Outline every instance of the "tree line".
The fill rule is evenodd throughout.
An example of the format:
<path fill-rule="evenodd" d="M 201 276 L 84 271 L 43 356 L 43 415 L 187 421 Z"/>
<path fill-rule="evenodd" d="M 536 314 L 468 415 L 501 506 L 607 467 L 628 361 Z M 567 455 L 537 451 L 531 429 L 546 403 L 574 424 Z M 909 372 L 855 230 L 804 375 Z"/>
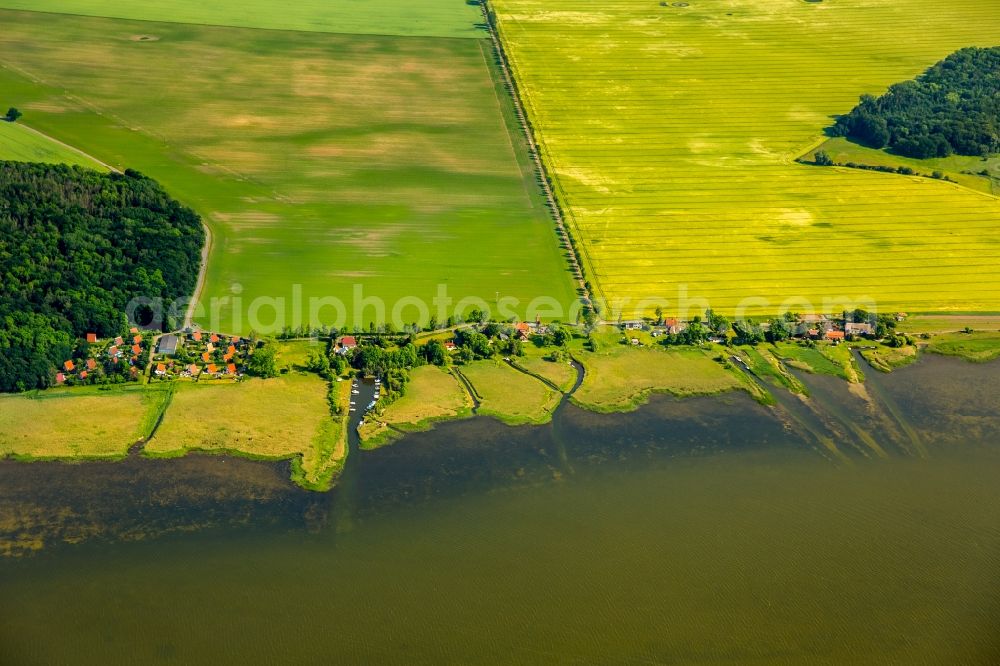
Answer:
<path fill-rule="evenodd" d="M 135 171 L 106 174 L 78 167 L 0 161 L 0 391 L 25 390 L 53 385 L 56 368 L 73 355 L 78 339 L 92 332 L 103 338 L 126 334 L 129 324 L 124 310 L 132 299 L 139 297 L 173 299 L 189 297 L 195 289 L 205 231 L 197 214 L 170 198 L 156 182 Z"/>
<path fill-rule="evenodd" d="M 915 80 L 895 84 L 882 96 L 863 95 L 858 105 L 849 113 L 839 118 L 830 132 L 837 136 L 847 136 L 873 148 L 888 148 L 899 154 L 915 158 L 946 157 L 952 154 L 979 156 L 1000 152 L 1000 47 L 961 49 L 934 65 Z"/>

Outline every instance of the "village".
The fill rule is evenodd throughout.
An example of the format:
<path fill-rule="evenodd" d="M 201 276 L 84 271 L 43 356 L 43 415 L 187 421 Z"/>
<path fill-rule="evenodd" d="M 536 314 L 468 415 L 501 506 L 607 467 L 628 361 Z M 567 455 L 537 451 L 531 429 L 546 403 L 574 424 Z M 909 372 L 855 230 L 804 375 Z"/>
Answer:
<path fill-rule="evenodd" d="M 686 344 L 701 342 L 724 344 L 731 342 L 739 344 L 792 339 L 802 341 L 825 341 L 835 345 L 865 339 L 875 340 L 883 338 L 894 329 L 896 323 L 905 321 L 908 315 L 903 312 L 880 316 L 861 310 L 843 313 L 840 317 L 821 314 L 807 314 L 787 313 L 781 317 L 756 324 L 751 320 L 731 322 L 726 317 L 717 317 L 709 310 L 704 318 L 696 317 L 689 321 L 659 316 L 655 319 L 644 319 L 622 320 L 618 324 L 632 346 L 641 346 L 647 342 L 642 338 L 631 334 L 644 331 L 652 339 L 662 338 L 663 343 Z M 698 325 L 703 331 L 697 336 L 685 338 L 684 333 L 691 330 L 692 325 Z"/>
<path fill-rule="evenodd" d="M 127 338 L 123 336 L 101 339 L 94 333 L 88 333 L 77 345 L 72 358 L 66 360 L 55 377 L 55 385 L 68 386 L 118 384 L 130 382 L 171 381 L 241 380 L 244 374 L 246 358 L 255 346 L 250 339 L 187 328 L 182 331 L 164 334 L 132 327 Z"/>
<path fill-rule="evenodd" d="M 241 380 L 244 376 L 247 358 L 258 345 L 253 339 L 190 328 L 164 334 L 132 327 L 127 336 L 102 339 L 90 332 L 78 343 L 72 358 L 65 360 L 55 379 L 55 384 L 69 386 L 134 382 L 175 381 Z M 622 343 L 634 346 L 701 344 L 740 344 L 779 340 L 797 340 L 808 343 L 824 341 L 833 345 L 867 339 L 874 340 L 887 337 L 898 322 L 906 320 L 906 313 L 876 316 L 860 310 L 837 316 L 814 314 L 790 314 L 758 324 L 751 322 L 731 322 L 710 312 L 686 321 L 661 315 L 640 319 L 621 320 L 616 324 L 623 334 Z M 486 345 L 502 345 L 505 350 L 516 349 L 516 345 L 530 342 L 549 347 L 560 332 L 585 327 L 581 325 L 546 324 L 537 318 L 534 322 L 469 322 L 446 329 L 426 332 L 422 343 L 439 342 L 446 354 L 461 362 L 468 341 L 463 332 L 488 332 Z M 349 359 L 369 335 L 357 334 L 334 337 L 333 353 Z"/>

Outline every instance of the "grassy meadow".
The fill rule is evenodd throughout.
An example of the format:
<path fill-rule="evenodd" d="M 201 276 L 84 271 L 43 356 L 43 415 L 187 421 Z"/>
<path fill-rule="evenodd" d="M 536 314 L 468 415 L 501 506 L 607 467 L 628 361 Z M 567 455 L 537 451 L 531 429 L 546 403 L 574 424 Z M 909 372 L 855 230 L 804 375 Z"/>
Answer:
<path fill-rule="evenodd" d="M 495 360 L 482 360 L 461 366 L 459 370 L 472 385 L 480 401 L 478 414 L 494 417 L 509 425 L 534 424 L 545 423 L 549 421 L 562 396 L 539 380 L 511 367 L 503 362 Z"/>
<path fill-rule="evenodd" d="M 103 166 L 81 153 L 54 141 L 34 131 L 20 123 L 12 123 L 0 121 L 0 160 L 49 163 L 74 165 L 103 170 Z"/>
<path fill-rule="evenodd" d="M 23 121 L 114 166 L 135 168 L 159 180 L 171 194 L 203 215 L 213 237 L 203 302 L 223 298 L 214 318 L 207 310 L 195 316 L 202 325 L 232 333 L 265 332 L 273 325 L 355 323 L 392 315 L 392 304 L 407 296 L 430 302 L 443 284 L 455 301 L 475 295 L 492 302 L 496 294 L 519 299 L 523 306 L 542 294 L 570 303 L 575 297 L 567 266 L 521 140 L 507 130 L 511 101 L 499 94 L 489 41 L 290 32 L 132 21 L 0 10 L 0 91 L 25 113 Z M 390 305 L 383 316 L 373 307 L 356 314 L 355 286 Z M 311 298 L 337 297 L 348 305 L 344 314 L 329 306 L 311 312 Z M 256 297 L 286 298 L 285 308 L 249 307 Z M 419 318 L 411 306 L 400 312 L 405 322 Z M 301 292 L 301 311 L 291 302 Z"/>
<path fill-rule="evenodd" d="M 130 447 L 150 434 L 170 398 L 170 387 L 155 388 L 134 385 L 102 391 L 94 387 L 52 390 L 37 394 L 0 395 L 0 459 L 7 457 L 26 460 L 63 459 L 112 459 L 124 457 Z"/>
<path fill-rule="evenodd" d="M 258 459 L 275 460 L 302 457 L 298 468 L 306 485 L 323 485 L 324 476 L 342 465 L 346 452 L 343 421 L 331 418 L 326 400 L 326 382 L 313 375 L 289 374 L 278 378 L 267 380 L 249 380 L 236 384 L 200 383 L 179 385 L 160 427 L 144 449 L 144 454 L 155 457 L 176 457 L 192 452 L 232 453 Z M 340 388 L 341 400 L 350 395 Z"/>
<path fill-rule="evenodd" d="M 551 361 L 544 358 L 552 350 L 545 348 L 537 348 L 530 344 L 525 346 L 525 356 L 512 358 L 516 365 L 530 373 L 541 377 L 549 381 L 561 391 L 565 393 L 571 390 L 577 379 L 577 373 L 573 366 L 565 361 Z"/>
<path fill-rule="evenodd" d="M 278 3 L 268 0 L 142 0 L 0 0 L 0 8 L 149 21 L 317 32 L 467 38 L 481 38 L 486 36 L 485 30 L 478 26 L 483 20 L 478 7 L 468 4 L 463 0 L 422 0 L 415 2 L 400 0 L 366 0 L 362 3 L 345 0 L 299 0 L 293 3 Z"/>
<path fill-rule="evenodd" d="M 628 0 L 495 0 L 491 3 L 544 157 L 598 295 L 608 300 L 667 298 L 666 312 L 683 314 L 682 294 L 730 314 L 746 299 L 749 313 L 774 313 L 787 298 L 794 309 L 838 310 L 841 303 L 873 301 L 884 311 L 997 311 L 1000 297 L 1000 201 L 988 195 L 931 179 L 799 165 L 793 159 L 822 142 L 834 115 L 850 111 L 862 93 L 881 94 L 890 84 L 912 78 L 961 46 L 994 46 L 1000 33 L 1000 12 L 994 1 L 842 0 L 814 3 L 797 0 L 694 0 L 685 6 Z M 698 301 L 686 315 L 705 309 Z"/>
<path fill-rule="evenodd" d="M 436 366 L 428 365 L 415 368 L 411 371 L 405 394 L 387 407 L 384 412 L 376 417 L 369 417 L 358 431 L 364 448 L 373 448 L 391 441 L 402 431 L 415 431 L 428 429 L 435 421 L 465 417 L 471 414 L 472 401 L 467 391 L 451 373 Z"/>
<path fill-rule="evenodd" d="M 651 393 L 667 393 L 678 396 L 714 394 L 745 387 L 741 377 L 714 360 L 707 352 L 699 349 L 666 350 L 647 347 L 638 348 L 624 345 L 617 345 L 604 348 L 597 352 L 578 351 L 573 354 L 585 367 L 586 373 L 583 383 L 572 396 L 573 402 L 584 408 L 598 412 L 630 411 L 645 403 Z"/>
<path fill-rule="evenodd" d="M 865 165 L 898 167 L 906 166 L 923 175 L 931 175 L 937 170 L 958 184 L 971 189 L 993 195 L 1000 195 L 1000 155 L 986 157 L 955 155 L 944 158 L 917 159 L 891 153 L 883 149 L 879 150 L 866 147 L 842 137 L 836 137 L 828 140 L 802 157 L 809 161 L 814 160 L 816 151 L 824 150 L 837 165 L 852 162 Z M 980 175 L 985 170 L 988 176 Z"/>
<path fill-rule="evenodd" d="M 1000 357 L 1000 332 L 974 332 L 972 333 L 951 333 L 935 336 L 927 346 L 927 350 L 939 354 L 960 357 L 970 361 L 979 362 L 988 362 Z"/>

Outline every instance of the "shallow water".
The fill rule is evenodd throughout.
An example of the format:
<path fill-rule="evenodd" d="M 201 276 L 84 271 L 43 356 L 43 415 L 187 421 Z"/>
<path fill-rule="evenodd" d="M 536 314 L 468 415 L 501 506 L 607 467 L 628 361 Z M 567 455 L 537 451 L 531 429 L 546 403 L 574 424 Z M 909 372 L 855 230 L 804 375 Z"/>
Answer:
<path fill-rule="evenodd" d="M 930 357 L 893 375 L 872 377 L 868 400 L 850 393 L 845 382 L 805 375 L 819 414 L 845 452 L 844 460 L 830 457 L 808 434 L 742 395 L 680 401 L 661 397 L 631 415 L 595 415 L 567 406 L 550 426 L 511 429 L 487 418 L 447 424 L 352 460 L 350 482 L 325 496 L 298 491 L 287 484 L 287 466 L 208 457 L 102 465 L 0 465 L 0 539 L 45 546 L 31 556 L 0 558 L 0 664 L 234 663 L 579 663 L 1000 664 L 1000 367 Z M 850 424 L 868 431 L 887 455 L 872 455 Z M 918 431 L 926 456 L 909 447 L 906 427 Z"/>

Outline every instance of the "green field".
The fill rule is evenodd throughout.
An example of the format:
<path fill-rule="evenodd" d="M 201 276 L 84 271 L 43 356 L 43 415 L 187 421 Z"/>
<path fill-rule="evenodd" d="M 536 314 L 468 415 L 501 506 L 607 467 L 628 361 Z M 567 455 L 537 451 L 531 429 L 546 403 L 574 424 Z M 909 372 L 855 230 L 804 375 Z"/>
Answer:
<path fill-rule="evenodd" d="M 106 391 L 93 387 L 53 390 L 38 394 L 0 395 L 0 459 L 11 457 L 28 460 L 43 459 L 114 459 L 124 457 L 130 447 L 149 435 L 171 394 L 168 387 L 143 387 L 133 385 Z"/>
<path fill-rule="evenodd" d="M 436 366 L 428 365 L 415 368 L 411 371 L 405 394 L 387 407 L 381 415 L 368 418 L 358 430 L 364 448 L 373 448 L 390 442 L 403 432 L 425 430 L 429 428 L 437 421 L 466 417 L 471 415 L 472 400 L 466 390 L 452 373 Z"/>
<path fill-rule="evenodd" d="M 545 379 L 564 393 L 571 390 L 577 379 L 576 369 L 566 361 L 550 361 L 545 358 L 553 351 L 548 348 L 538 348 L 533 345 L 525 345 L 525 356 L 513 358 L 512 361 L 519 367 L 530 373 Z"/>
<path fill-rule="evenodd" d="M 969 334 L 963 333 L 949 333 L 935 336 L 927 346 L 928 351 L 940 354 L 960 357 L 970 361 L 979 362 L 988 362 L 1000 357 L 1000 333 L 994 332 L 974 332 Z"/>
<path fill-rule="evenodd" d="M 931 179 L 798 165 L 794 159 L 821 141 L 835 114 L 848 112 L 863 93 L 880 94 L 892 83 L 910 79 L 959 47 L 994 45 L 1000 32 L 1000 8 L 995 1 L 841 0 L 813 3 L 796 0 L 693 0 L 685 6 L 633 0 L 496 0 L 491 3 L 536 134 L 599 299 L 668 299 L 665 311 L 685 314 L 680 296 L 705 299 L 714 308 L 732 313 L 742 303 L 750 313 L 776 312 L 787 298 L 793 309 L 839 311 L 840 303 L 874 302 L 881 310 L 930 311 L 997 311 L 1000 300 L 1000 200 Z M 697 302 L 686 313 L 701 311 L 707 303 Z"/>
<path fill-rule="evenodd" d="M 81 153 L 44 136 L 19 123 L 0 122 L 0 160 L 68 164 L 103 170 L 103 166 Z"/>
<path fill-rule="evenodd" d="M 301 462 L 296 467 L 300 475 L 296 480 L 307 487 L 329 489 L 330 475 L 340 469 L 346 456 L 346 440 L 343 421 L 331 417 L 326 399 L 326 383 L 316 376 L 293 373 L 276 379 L 243 381 L 237 384 L 203 383 L 179 385 L 160 426 L 144 449 L 144 454 L 156 457 L 173 457 L 192 452 L 232 453 L 253 458 L 269 460 L 300 458 Z M 343 384 L 339 390 L 341 401 L 349 396 L 349 384 Z"/>
<path fill-rule="evenodd" d="M 347 0 L 302 0 L 292 3 L 278 3 L 271 0 L 216 0 L 212 2 L 197 0 L 57 0 L 0 0 L 0 8 L 139 20 L 316 32 L 473 38 L 486 36 L 484 30 L 476 26 L 483 21 L 479 8 L 460 0 L 421 0 L 417 2 L 406 2 L 402 0 L 366 0 L 360 3 Z"/>
<path fill-rule="evenodd" d="M 666 350 L 647 347 L 637 348 L 624 345 L 614 345 L 602 349 L 597 352 L 575 351 L 574 355 L 585 367 L 586 373 L 583 383 L 573 395 L 573 402 L 584 408 L 598 412 L 630 411 L 645 403 L 651 393 L 668 393 L 676 396 L 707 395 L 743 388 L 742 375 L 729 371 L 706 352 L 699 349 Z"/>
<path fill-rule="evenodd" d="M 943 158 L 915 159 L 863 146 L 842 137 L 836 137 L 828 140 L 804 156 L 805 160 L 812 161 L 817 151 L 824 150 L 836 164 L 855 163 L 874 166 L 909 167 L 919 174 L 932 175 L 936 170 L 959 184 L 974 190 L 994 195 L 1000 195 L 1000 155 L 987 157 L 955 155 Z M 985 170 L 989 176 L 980 175 Z"/>
<path fill-rule="evenodd" d="M 515 369 L 503 362 L 495 360 L 482 360 L 459 367 L 459 371 L 469 380 L 481 402 L 477 414 L 492 416 L 510 425 L 533 424 L 546 423 L 551 420 L 552 414 L 561 401 L 561 394 L 553 390 L 537 379 Z"/>
<path fill-rule="evenodd" d="M 825 343 L 814 347 L 803 346 L 796 342 L 786 342 L 775 345 L 774 354 L 779 358 L 789 363 L 792 367 L 812 373 L 833 375 L 854 383 L 858 383 L 864 380 L 863 374 L 859 371 L 851 355 L 850 347 L 846 345 L 840 345 L 835 347 Z"/>
<path fill-rule="evenodd" d="M 383 316 L 375 307 L 356 312 L 355 287 L 388 303 L 384 316 L 392 319 L 392 305 L 409 296 L 430 303 L 443 284 L 454 301 L 475 296 L 492 303 L 496 295 L 519 299 L 521 311 L 534 298 L 545 294 L 565 303 L 575 300 L 569 273 L 519 134 L 507 131 L 511 103 L 497 83 L 488 40 L 342 35 L 139 22 L 0 10 L 0 91 L 26 114 L 23 121 L 115 166 L 136 168 L 160 181 L 172 195 L 199 212 L 211 229 L 213 238 L 203 302 L 220 298 L 217 317 L 208 310 L 195 318 L 206 328 L 234 333 L 267 332 L 275 325 L 365 323 Z M 311 312 L 308 299 L 333 297 L 347 304 L 343 315 L 330 306 Z M 275 309 L 259 298 L 285 298 L 283 312 Z M 420 318 L 416 307 L 400 310 L 403 322 Z M 139 35 L 156 36 L 156 41 L 137 41 Z M 301 292 L 301 309 L 293 303 Z"/>

